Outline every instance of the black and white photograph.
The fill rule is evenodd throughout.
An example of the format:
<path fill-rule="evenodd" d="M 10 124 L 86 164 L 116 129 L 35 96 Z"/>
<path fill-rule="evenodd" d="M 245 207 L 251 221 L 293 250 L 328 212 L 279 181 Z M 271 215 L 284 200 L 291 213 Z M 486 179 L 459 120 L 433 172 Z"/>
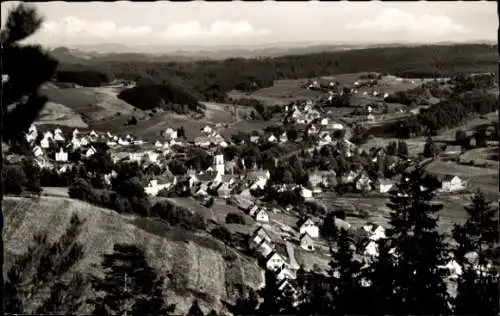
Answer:
<path fill-rule="evenodd" d="M 261 1 L 194 1 L 178 2 L 61 2 L 1 1 L 0 212 L 2 280 L 0 314 L 11 315 L 180 316 L 369 315 L 500 315 L 499 174 L 499 56 L 498 47 L 499 17 L 497 1 Z"/>

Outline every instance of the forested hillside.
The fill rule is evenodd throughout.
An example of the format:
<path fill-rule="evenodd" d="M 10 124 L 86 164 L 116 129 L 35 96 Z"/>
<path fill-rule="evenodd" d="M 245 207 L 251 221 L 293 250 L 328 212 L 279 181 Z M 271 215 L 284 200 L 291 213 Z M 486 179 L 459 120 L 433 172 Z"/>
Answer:
<path fill-rule="evenodd" d="M 110 80 L 116 78 L 132 80 L 149 79 L 161 85 L 164 81 L 180 83 L 195 98 L 203 100 L 211 100 L 226 99 L 225 93 L 233 89 L 248 90 L 271 86 L 273 81 L 279 79 L 294 79 L 354 72 L 370 71 L 388 73 L 404 77 L 422 77 L 447 76 L 471 72 L 498 72 L 498 60 L 497 45 L 475 44 L 459 45 L 373 48 L 345 51 L 329 52 L 313 54 L 254 59 L 233 58 L 221 61 L 202 61 L 189 63 L 179 62 L 160 63 L 156 62 L 136 62 L 132 61 L 102 62 L 88 60 L 84 63 L 62 63 L 59 67 L 59 71 L 70 70 L 76 71 L 95 70 L 106 74 Z"/>

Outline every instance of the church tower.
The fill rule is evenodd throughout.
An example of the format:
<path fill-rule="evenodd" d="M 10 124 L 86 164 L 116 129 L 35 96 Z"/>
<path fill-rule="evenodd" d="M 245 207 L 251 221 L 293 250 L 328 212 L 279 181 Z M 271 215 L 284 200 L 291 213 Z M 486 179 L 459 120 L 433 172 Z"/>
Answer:
<path fill-rule="evenodd" d="M 225 169 L 224 156 L 222 153 L 218 152 L 216 152 L 214 156 L 214 168 L 217 172 L 218 174 L 223 175 L 224 175 Z"/>

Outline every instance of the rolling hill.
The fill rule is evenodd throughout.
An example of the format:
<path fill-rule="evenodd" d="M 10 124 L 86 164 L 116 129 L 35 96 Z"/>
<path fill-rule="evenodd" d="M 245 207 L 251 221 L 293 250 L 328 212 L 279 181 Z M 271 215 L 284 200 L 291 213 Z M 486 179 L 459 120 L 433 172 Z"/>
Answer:
<path fill-rule="evenodd" d="M 4 275 L 12 264 L 12 257 L 25 253 L 34 233 L 47 233 L 50 242 L 57 240 L 64 232 L 73 213 L 84 221 L 83 228 L 76 239 L 84 245 L 84 257 L 68 273 L 80 272 L 89 276 L 101 276 L 100 264 L 102 254 L 112 252 L 114 243 L 130 243 L 137 244 L 145 249 L 149 262 L 161 275 L 173 274 L 173 279 L 167 290 L 168 301 L 177 304 L 176 313 L 186 313 L 194 297 L 199 298 L 202 308 L 219 310 L 223 309 L 221 300 L 230 301 L 234 299 L 235 284 L 244 284 L 254 288 L 262 285 L 262 273 L 255 261 L 237 254 L 235 259 L 229 260 L 226 256 L 226 248 L 223 243 L 204 233 L 190 233 L 156 220 L 126 216 L 79 201 L 60 197 L 42 197 L 38 199 L 7 197 L 4 201 L 5 227 L 3 231 L 6 259 L 4 266 Z M 89 313 L 88 306 L 83 306 L 79 314 Z M 84 295 L 89 298 L 92 294 L 87 290 Z"/>

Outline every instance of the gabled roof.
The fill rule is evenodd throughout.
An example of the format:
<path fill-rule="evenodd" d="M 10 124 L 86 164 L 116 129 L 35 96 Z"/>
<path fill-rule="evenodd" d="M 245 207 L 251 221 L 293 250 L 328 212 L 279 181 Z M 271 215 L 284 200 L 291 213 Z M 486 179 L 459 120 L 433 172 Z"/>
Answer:
<path fill-rule="evenodd" d="M 452 180 L 455 176 L 456 175 L 451 175 L 447 174 L 443 176 L 441 176 L 441 180 L 442 182 L 446 181 L 447 182 Z"/>
<path fill-rule="evenodd" d="M 300 236 L 300 240 L 301 242 L 305 240 L 307 241 L 311 241 L 312 242 L 313 240 L 311 236 L 306 232 Z"/>
<path fill-rule="evenodd" d="M 297 222 L 297 227 L 299 227 L 299 228 L 303 226 L 307 221 L 311 221 L 314 225 L 315 224 L 310 217 L 305 217 L 301 219 Z"/>

